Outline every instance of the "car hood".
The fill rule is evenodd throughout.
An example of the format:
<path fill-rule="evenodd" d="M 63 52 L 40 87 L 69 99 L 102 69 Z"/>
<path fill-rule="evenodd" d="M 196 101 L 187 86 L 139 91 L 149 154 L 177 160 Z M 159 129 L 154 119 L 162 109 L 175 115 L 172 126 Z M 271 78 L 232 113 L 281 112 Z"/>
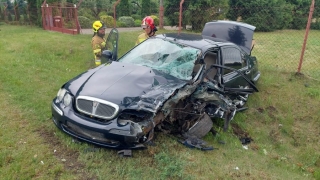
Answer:
<path fill-rule="evenodd" d="M 70 81 L 64 87 L 76 96 L 87 96 L 102 99 L 119 105 L 120 108 L 143 109 L 154 112 L 178 89 L 184 86 L 186 82 L 177 78 L 156 70 L 154 70 L 148 67 L 125 63 L 119 62 L 113 62 L 108 65 L 103 65 L 82 74 Z"/>
<path fill-rule="evenodd" d="M 240 47 L 248 54 L 250 54 L 251 50 L 254 31 L 256 27 L 245 23 L 233 21 L 213 21 L 205 24 L 205 26 L 202 32 L 202 36 L 205 38 L 213 40 L 222 40 L 232 42 L 236 44 Z"/>

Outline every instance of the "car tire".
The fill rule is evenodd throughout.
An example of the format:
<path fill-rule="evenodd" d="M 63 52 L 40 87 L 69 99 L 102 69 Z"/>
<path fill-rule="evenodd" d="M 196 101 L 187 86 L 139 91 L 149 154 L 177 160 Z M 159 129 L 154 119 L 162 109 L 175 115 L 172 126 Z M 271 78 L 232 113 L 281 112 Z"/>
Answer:
<path fill-rule="evenodd" d="M 200 116 L 198 120 L 187 132 L 187 136 L 196 136 L 197 138 L 201 138 L 205 136 L 209 131 L 210 133 L 211 128 L 213 127 L 213 123 L 210 117 L 206 113 L 201 116 Z"/>

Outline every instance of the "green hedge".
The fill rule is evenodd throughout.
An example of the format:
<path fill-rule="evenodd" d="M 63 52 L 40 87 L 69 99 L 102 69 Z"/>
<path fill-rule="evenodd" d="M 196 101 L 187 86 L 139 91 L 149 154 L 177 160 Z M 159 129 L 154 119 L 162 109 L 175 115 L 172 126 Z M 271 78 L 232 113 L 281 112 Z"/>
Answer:
<path fill-rule="evenodd" d="M 124 22 L 118 21 L 116 23 L 117 28 L 118 27 L 126 27 L 126 24 Z"/>
<path fill-rule="evenodd" d="M 82 16 L 78 16 L 78 20 L 81 28 L 92 28 L 92 23 L 93 23 L 89 18 Z"/>
<path fill-rule="evenodd" d="M 157 16 L 153 15 L 150 16 L 152 17 L 154 21 L 154 25 L 157 26 L 159 25 L 159 18 Z"/>
<path fill-rule="evenodd" d="M 137 27 L 141 26 L 142 20 L 138 20 L 138 19 L 134 21 L 135 25 L 135 27 Z"/>
<path fill-rule="evenodd" d="M 119 21 L 123 23 L 125 26 L 123 27 L 134 27 L 135 25 L 134 19 L 132 17 L 128 16 L 121 16 L 123 17 L 119 17 Z"/>
<path fill-rule="evenodd" d="M 111 16 L 106 15 L 102 15 L 101 17 L 100 15 L 100 20 L 104 22 L 106 24 L 107 28 L 110 28 L 114 26 L 114 18 Z"/>

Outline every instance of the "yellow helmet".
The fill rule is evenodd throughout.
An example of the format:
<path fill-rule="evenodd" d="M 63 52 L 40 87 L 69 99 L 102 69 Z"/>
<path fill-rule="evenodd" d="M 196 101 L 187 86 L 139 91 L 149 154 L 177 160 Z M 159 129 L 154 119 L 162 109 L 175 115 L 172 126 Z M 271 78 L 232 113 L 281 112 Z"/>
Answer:
<path fill-rule="evenodd" d="M 93 28 L 93 32 L 99 32 L 97 31 L 101 28 L 108 28 L 106 26 L 102 21 L 98 20 L 99 21 L 95 21 L 92 26 Z"/>

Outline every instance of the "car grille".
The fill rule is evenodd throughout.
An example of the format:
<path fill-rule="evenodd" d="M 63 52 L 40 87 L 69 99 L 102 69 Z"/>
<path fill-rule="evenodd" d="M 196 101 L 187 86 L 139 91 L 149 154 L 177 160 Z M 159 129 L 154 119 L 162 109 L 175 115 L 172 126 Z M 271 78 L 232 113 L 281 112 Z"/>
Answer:
<path fill-rule="evenodd" d="M 90 116 L 91 116 L 104 119 L 111 119 L 115 117 L 119 109 L 118 105 L 115 104 L 108 101 L 103 100 L 91 97 L 83 96 L 79 96 L 77 99 L 76 104 L 77 110 L 81 112 Z"/>
<path fill-rule="evenodd" d="M 67 122 L 65 126 L 64 124 L 64 128 L 68 131 L 78 136 L 84 137 L 84 138 L 92 140 L 98 142 L 102 143 L 106 143 L 116 145 L 120 144 L 118 143 L 120 142 L 112 140 L 105 138 L 105 137 L 103 133 L 93 131 L 83 128 L 82 128 L 75 124 L 68 122 Z"/>

